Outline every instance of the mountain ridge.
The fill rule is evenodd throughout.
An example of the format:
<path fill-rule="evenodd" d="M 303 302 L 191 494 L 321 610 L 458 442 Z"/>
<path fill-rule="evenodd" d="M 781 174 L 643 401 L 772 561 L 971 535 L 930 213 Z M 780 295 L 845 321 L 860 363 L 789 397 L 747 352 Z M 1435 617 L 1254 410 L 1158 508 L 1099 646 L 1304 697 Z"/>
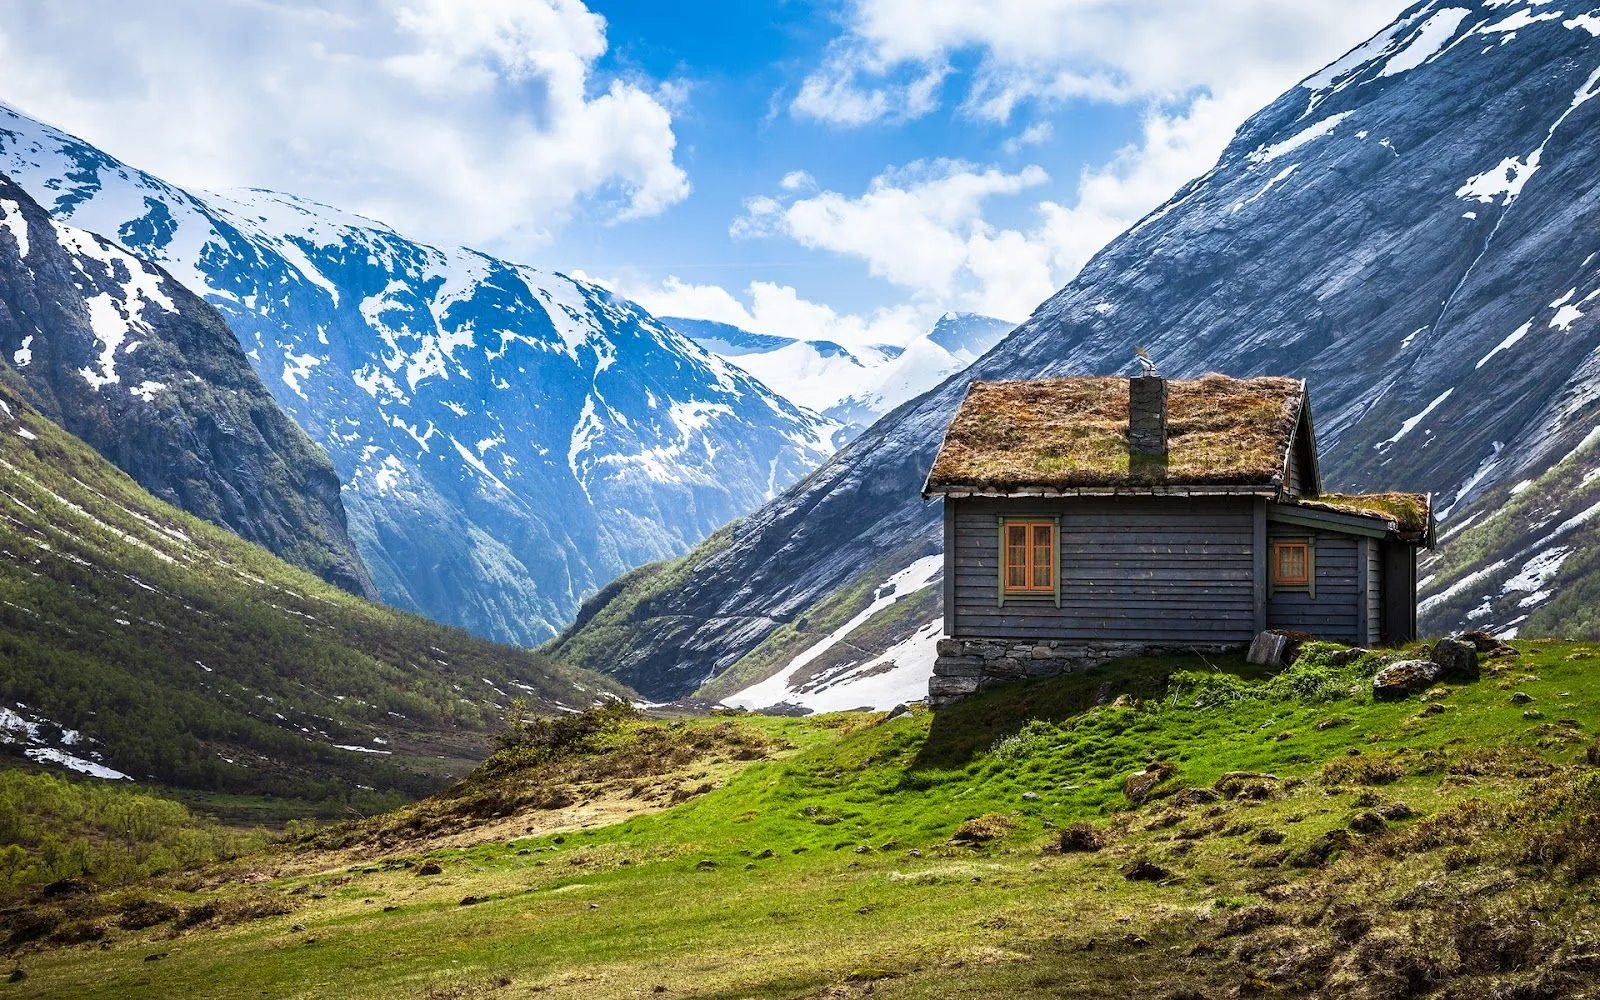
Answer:
<path fill-rule="evenodd" d="M 19 372 L 31 402 L 162 498 L 255 542 L 359 596 L 375 597 L 376 589 L 349 536 L 337 478 L 328 459 L 275 404 L 220 315 L 161 270 L 102 237 L 55 221 L 24 191 L 0 173 L 0 364 Z"/>
<path fill-rule="evenodd" d="M 169 184 L 14 110 L 0 107 L 0 164 L 62 221 L 110 235 L 165 267 L 223 313 L 276 401 L 329 455 L 341 480 L 353 538 L 385 601 L 496 639 L 530 645 L 556 634 L 586 595 L 634 565 L 679 554 L 730 519 L 745 513 L 812 469 L 832 451 L 833 424 L 778 397 L 748 375 L 666 328 L 637 305 L 594 285 L 460 248 L 439 248 L 411 240 L 380 222 L 263 189 L 200 195 Z"/>

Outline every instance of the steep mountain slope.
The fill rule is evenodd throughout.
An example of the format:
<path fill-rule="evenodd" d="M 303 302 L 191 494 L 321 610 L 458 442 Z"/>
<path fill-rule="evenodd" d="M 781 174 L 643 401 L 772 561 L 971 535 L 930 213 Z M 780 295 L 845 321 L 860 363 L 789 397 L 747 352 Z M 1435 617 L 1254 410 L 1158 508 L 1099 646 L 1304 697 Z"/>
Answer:
<path fill-rule="evenodd" d="M 703 320 L 665 317 L 662 321 L 707 349 L 746 370 L 792 402 L 820 412 L 845 426 L 840 443 L 853 437 L 885 413 L 971 364 L 1013 328 L 1014 324 L 978 314 L 948 312 L 928 332 L 905 347 L 878 345 L 850 351 L 831 341 L 809 341 L 752 333 L 731 325 Z"/>
<path fill-rule="evenodd" d="M 582 595 L 640 562 L 678 554 L 730 519 L 752 509 L 813 468 L 831 451 L 832 424 L 783 400 L 755 381 L 601 288 L 470 251 L 419 244 L 372 220 L 265 190 L 201 196 L 182 191 L 15 111 L 0 108 L 0 170 L 6 170 L 59 220 L 109 235 L 165 268 L 222 312 L 280 405 L 328 452 L 343 482 L 352 533 L 385 601 L 499 639 L 527 644 L 548 637 L 570 617 Z"/>
<path fill-rule="evenodd" d="M 0 363 L 21 372 L 31 403 L 94 447 L 157 496 L 230 530 L 360 596 L 376 592 L 349 536 L 337 478 L 329 461 L 276 406 L 219 314 L 158 269 L 100 237 L 56 222 L 24 191 L 0 175 Z"/>
<path fill-rule="evenodd" d="M 261 793 L 367 808 L 432 789 L 483 755 L 486 730 L 497 725 L 512 695 L 522 694 L 538 710 L 581 706 L 616 686 L 602 678 L 554 667 L 533 653 L 504 647 L 350 596 L 253 545 L 158 500 L 27 403 L 19 375 L 0 367 L 0 669 L 0 755 L 16 755 L 108 778 L 123 777 L 206 791 Z"/>
<path fill-rule="evenodd" d="M 1215 167 L 1097 255 L 1079 276 L 973 367 L 883 419 L 813 476 L 671 571 L 639 575 L 593 608 L 557 648 L 576 662 L 606 665 L 650 694 L 685 691 L 729 669 L 780 670 L 837 622 L 867 606 L 883 581 L 939 547 L 937 508 L 917 496 L 933 451 L 969 380 L 1125 371 L 1135 344 L 1147 345 L 1168 375 L 1286 373 L 1309 379 L 1329 487 L 1431 490 L 1446 516 L 1467 518 L 1472 503 L 1494 505 L 1496 485 L 1532 477 L 1569 453 L 1600 419 L 1600 330 L 1588 305 L 1600 290 L 1600 100 L 1600 10 L 1527 0 L 1481 0 L 1473 3 L 1415 5 L 1376 37 L 1272 103 L 1243 126 Z M 838 614 L 817 625 L 812 610 L 853 593 Z M 1446 544 L 1452 552 L 1473 540 L 1471 528 Z M 1462 548 L 1462 569 L 1473 569 L 1476 556 Z M 1552 600 L 1571 577 L 1534 602 Z"/>

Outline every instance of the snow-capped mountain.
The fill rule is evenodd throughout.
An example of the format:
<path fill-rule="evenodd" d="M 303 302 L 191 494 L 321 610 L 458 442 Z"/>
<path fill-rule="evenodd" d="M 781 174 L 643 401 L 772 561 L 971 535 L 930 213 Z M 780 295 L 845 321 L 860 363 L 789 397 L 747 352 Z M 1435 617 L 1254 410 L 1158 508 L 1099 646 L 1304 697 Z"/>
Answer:
<path fill-rule="evenodd" d="M 1426 605 L 1425 628 L 1481 623 L 1527 628 L 1569 621 L 1586 634 L 1600 633 L 1593 609 L 1600 575 L 1600 544 L 1591 541 L 1600 464 L 1591 434 L 1600 416 L 1600 41 L 1600 7 L 1547 0 L 1428 0 L 1248 120 L 1215 166 L 1107 247 L 1014 333 L 970 368 L 879 422 L 801 485 L 743 521 L 715 548 L 692 552 L 683 567 L 638 581 L 592 615 L 609 639 L 584 629 L 565 639 L 652 696 L 697 688 L 708 674 L 727 672 L 747 685 L 785 668 L 825 634 L 809 623 L 846 621 L 889 579 L 939 547 L 939 508 L 917 494 L 947 421 L 971 380 L 1128 371 L 1134 344 L 1146 345 L 1168 375 L 1279 373 L 1308 378 L 1329 488 L 1432 490 L 1449 537 L 1422 590 L 1449 598 Z M 1542 610 L 1586 601 L 1589 611 L 1560 617 Z M 897 633 L 905 640 L 926 621 L 905 615 Z"/>
<path fill-rule="evenodd" d="M 752 509 L 813 468 L 830 452 L 834 424 L 775 395 L 753 378 L 658 323 L 641 308 L 596 286 L 467 250 L 418 244 L 378 222 L 283 194 L 252 190 L 221 195 L 186 192 L 16 111 L 0 107 L 0 171 L 8 172 L 59 220 L 107 236 L 160 265 L 222 312 L 277 401 L 331 457 L 342 481 L 353 535 L 384 599 L 495 639 L 532 644 L 554 633 L 589 592 L 634 565 L 682 552 L 718 526 Z"/>
<path fill-rule="evenodd" d="M 360 596 L 376 594 L 348 533 L 338 479 L 326 456 L 278 408 L 220 315 L 161 270 L 101 237 L 52 219 L 26 192 L 0 174 L 0 377 L 13 382 L 33 405 L 86 442 L 156 496 L 226 528 Z"/>
<path fill-rule="evenodd" d="M 852 438 L 882 415 L 971 364 L 1013 328 L 1014 324 L 978 314 L 947 312 L 930 331 L 907 346 L 876 345 L 850 350 L 832 341 L 799 339 L 752 333 L 732 325 L 705 320 L 665 317 L 661 321 L 692 339 L 707 350 L 743 368 L 790 401 L 843 424 L 839 444 Z"/>

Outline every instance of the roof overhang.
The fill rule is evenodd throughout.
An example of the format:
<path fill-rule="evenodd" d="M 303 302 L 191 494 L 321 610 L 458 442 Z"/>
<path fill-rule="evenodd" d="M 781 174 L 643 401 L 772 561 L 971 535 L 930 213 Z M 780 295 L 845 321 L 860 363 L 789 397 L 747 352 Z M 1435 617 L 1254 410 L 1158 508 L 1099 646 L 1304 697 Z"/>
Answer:
<path fill-rule="evenodd" d="M 1210 496 L 1261 497 L 1275 499 L 1281 495 L 1280 487 L 1276 483 L 1250 486 L 1164 485 L 1076 487 L 1053 488 L 1049 487 L 1031 487 L 1008 490 L 999 490 L 975 486 L 950 485 L 924 488 L 924 499 L 939 496 L 949 498 L 1037 498 L 1135 496 L 1205 497 Z"/>
<path fill-rule="evenodd" d="M 1376 514 L 1362 514 L 1332 511 L 1325 508 L 1290 501 L 1269 504 L 1267 514 L 1269 522 L 1307 527 L 1353 535 L 1411 542 L 1432 549 L 1434 542 L 1434 524 L 1430 506 L 1428 529 L 1420 533 L 1403 531 L 1400 524 L 1391 518 Z"/>

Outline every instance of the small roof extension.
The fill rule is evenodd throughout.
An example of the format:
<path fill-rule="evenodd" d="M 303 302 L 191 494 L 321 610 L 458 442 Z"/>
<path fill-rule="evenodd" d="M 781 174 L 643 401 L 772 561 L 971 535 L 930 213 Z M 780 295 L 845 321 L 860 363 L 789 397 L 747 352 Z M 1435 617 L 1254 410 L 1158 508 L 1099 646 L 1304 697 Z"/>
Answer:
<path fill-rule="evenodd" d="M 1322 496 L 1313 429 L 1305 382 L 1285 377 L 1233 378 L 1212 373 L 1194 380 L 1168 380 L 1167 455 L 1160 457 L 1133 454 L 1129 441 L 1129 381 L 1120 377 L 1073 377 L 1019 381 L 973 382 L 948 428 L 925 485 L 923 496 L 1043 497 L 1085 495 L 1257 495 L 1288 504 L 1319 506 L 1330 513 L 1382 520 L 1389 531 L 1416 539 L 1431 539 L 1432 519 L 1428 496 L 1392 493 L 1365 496 Z M 1297 443 L 1302 444 L 1310 463 L 1300 497 L 1290 496 L 1286 483 Z"/>

